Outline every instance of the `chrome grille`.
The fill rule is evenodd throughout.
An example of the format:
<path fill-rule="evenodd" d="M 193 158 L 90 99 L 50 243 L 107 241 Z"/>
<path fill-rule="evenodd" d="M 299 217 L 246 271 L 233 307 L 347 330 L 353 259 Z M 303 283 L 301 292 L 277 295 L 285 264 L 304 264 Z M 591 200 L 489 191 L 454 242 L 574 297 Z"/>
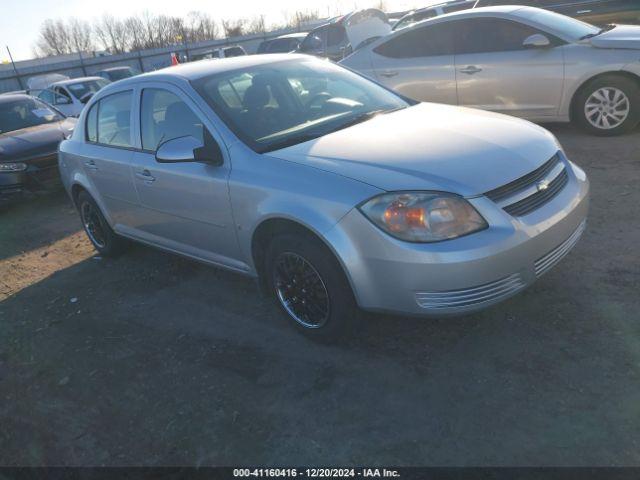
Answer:
<path fill-rule="evenodd" d="M 568 175 L 565 169 L 551 182 L 545 190 L 541 190 L 522 200 L 504 207 L 504 210 L 511 215 L 516 216 L 522 216 L 538 208 L 547 202 L 562 190 L 568 181 Z"/>
<path fill-rule="evenodd" d="M 562 190 L 568 181 L 568 174 L 559 151 L 550 160 L 534 171 L 510 183 L 485 193 L 486 196 L 495 202 L 509 214 L 515 216 L 525 215 L 537 209 L 550 200 Z"/>
<path fill-rule="evenodd" d="M 570 250 L 574 247 L 580 238 L 586 227 L 586 220 L 583 220 L 581 223 L 571 236 L 561 244 L 545 255 L 534 262 L 534 268 L 536 276 L 539 277 L 548 271 L 554 266 L 563 258 L 568 254 Z"/>
<path fill-rule="evenodd" d="M 516 273 L 495 281 L 475 287 L 457 290 L 428 292 L 419 292 L 415 293 L 415 298 L 419 306 L 426 309 L 451 309 L 462 308 L 477 305 L 482 303 L 496 301 L 509 296 L 524 288 L 525 284 L 520 275 Z"/>

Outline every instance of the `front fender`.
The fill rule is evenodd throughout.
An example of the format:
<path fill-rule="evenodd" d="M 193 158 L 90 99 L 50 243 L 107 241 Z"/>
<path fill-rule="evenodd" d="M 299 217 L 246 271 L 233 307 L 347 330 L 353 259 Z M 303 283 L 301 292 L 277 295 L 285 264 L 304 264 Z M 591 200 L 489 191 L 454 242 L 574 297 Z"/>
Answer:
<path fill-rule="evenodd" d="M 252 252 L 252 240 L 257 229 L 264 222 L 275 218 L 292 221 L 313 232 L 333 249 L 325 235 L 340 219 L 361 202 L 381 192 L 378 188 L 346 177 L 304 165 L 244 150 L 241 156 L 236 148 L 231 150 L 233 166 L 229 183 L 230 196 L 239 244 L 245 262 L 255 271 Z"/>

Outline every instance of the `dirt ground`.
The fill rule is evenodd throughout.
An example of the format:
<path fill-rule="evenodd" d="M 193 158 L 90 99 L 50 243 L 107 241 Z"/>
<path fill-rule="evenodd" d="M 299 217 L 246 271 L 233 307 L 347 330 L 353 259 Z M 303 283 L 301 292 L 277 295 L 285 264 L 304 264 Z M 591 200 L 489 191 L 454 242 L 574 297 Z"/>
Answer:
<path fill-rule="evenodd" d="M 454 319 L 426 320 L 369 315 L 359 337 L 343 345 L 317 345 L 298 335 L 245 278 L 138 245 L 116 260 L 99 259 L 80 230 L 79 218 L 62 191 L 0 205 L 0 465 L 379 465 L 640 465 L 640 133 L 618 138 L 592 138 L 566 126 L 550 126 L 564 145 L 570 157 L 586 170 L 592 182 L 592 205 L 588 229 L 578 246 L 561 264 L 527 291 L 482 313 Z"/>

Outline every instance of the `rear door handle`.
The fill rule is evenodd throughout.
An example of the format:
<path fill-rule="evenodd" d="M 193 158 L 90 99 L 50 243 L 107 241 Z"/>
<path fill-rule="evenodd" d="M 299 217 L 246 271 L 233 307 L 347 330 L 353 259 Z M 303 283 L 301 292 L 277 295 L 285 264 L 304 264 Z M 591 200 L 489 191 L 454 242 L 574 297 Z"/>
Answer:
<path fill-rule="evenodd" d="M 89 161 L 85 161 L 84 163 L 87 168 L 87 169 L 94 170 L 98 170 L 98 166 L 96 165 L 94 160 L 87 160 Z"/>
<path fill-rule="evenodd" d="M 390 78 L 395 76 L 399 74 L 398 73 L 397 71 L 384 71 L 386 72 L 381 72 L 380 75 L 387 78 Z"/>
<path fill-rule="evenodd" d="M 463 73 L 471 75 L 482 71 L 482 69 L 475 66 L 468 66 L 460 70 L 461 73 Z"/>
<path fill-rule="evenodd" d="M 149 183 L 153 182 L 155 181 L 155 177 L 153 177 L 149 171 L 149 170 L 146 169 L 141 172 L 136 172 L 135 174 L 137 178 Z"/>

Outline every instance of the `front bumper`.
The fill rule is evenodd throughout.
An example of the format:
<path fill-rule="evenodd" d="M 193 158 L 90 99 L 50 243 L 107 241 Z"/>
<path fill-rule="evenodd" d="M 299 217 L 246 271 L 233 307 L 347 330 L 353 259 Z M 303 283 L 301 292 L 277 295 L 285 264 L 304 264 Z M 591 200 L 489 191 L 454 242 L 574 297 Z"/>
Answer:
<path fill-rule="evenodd" d="M 26 170 L 15 172 L 0 172 L 0 195 L 4 195 L 26 191 L 30 191 L 37 190 L 49 187 L 58 182 L 60 177 L 57 164 L 57 160 L 54 156 L 51 162 L 42 162 L 38 165 L 31 164 L 26 162 L 28 166 Z"/>
<path fill-rule="evenodd" d="M 363 309 L 416 315 L 435 316 L 467 313 L 485 308 L 509 297 L 527 287 L 561 260 L 577 242 L 585 228 L 589 199 L 589 183 L 583 171 L 568 161 L 568 182 L 564 189 L 544 205 L 528 214 L 520 217 L 512 217 L 485 196 L 468 199 L 489 223 L 488 229 L 453 240 L 428 244 L 407 243 L 395 239 L 378 229 L 356 209 L 352 210 L 327 234 L 327 238 L 344 267 L 359 305 Z"/>

